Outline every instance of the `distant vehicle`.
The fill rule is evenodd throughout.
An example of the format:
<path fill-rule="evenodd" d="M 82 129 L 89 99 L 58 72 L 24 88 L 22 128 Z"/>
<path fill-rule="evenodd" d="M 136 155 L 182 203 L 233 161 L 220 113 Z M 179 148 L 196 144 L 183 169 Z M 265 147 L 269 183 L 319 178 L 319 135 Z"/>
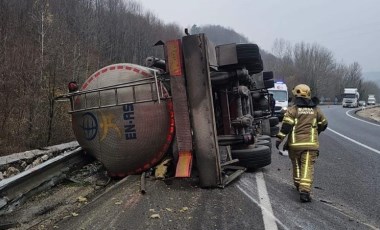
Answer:
<path fill-rule="evenodd" d="M 366 106 L 366 102 L 364 101 L 359 101 L 359 106 Z"/>
<path fill-rule="evenodd" d="M 275 82 L 273 88 L 268 89 L 268 93 L 273 94 L 273 98 L 275 99 L 275 108 L 274 115 L 280 118 L 279 119 L 281 121 L 288 107 L 288 92 L 287 85 L 283 82 Z"/>
<path fill-rule="evenodd" d="M 376 103 L 375 95 L 370 94 L 369 96 L 368 94 L 368 98 L 367 103 L 369 105 L 375 105 Z"/>
<path fill-rule="evenodd" d="M 345 88 L 344 91 L 342 103 L 343 108 L 344 107 L 358 107 L 359 105 L 359 97 L 360 95 L 357 88 Z"/>

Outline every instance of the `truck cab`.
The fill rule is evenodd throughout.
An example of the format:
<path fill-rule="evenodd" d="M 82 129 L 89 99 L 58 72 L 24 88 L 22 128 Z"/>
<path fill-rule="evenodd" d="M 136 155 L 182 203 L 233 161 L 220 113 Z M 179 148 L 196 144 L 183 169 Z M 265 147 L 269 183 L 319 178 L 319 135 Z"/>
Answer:
<path fill-rule="evenodd" d="M 288 107 L 288 92 L 287 85 L 283 82 L 275 82 L 273 88 L 268 89 L 268 92 L 273 95 L 273 97 L 275 101 L 274 115 L 280 119 L 278 120 L 282 120 L 285 113 Z"/>
<path fill-rule="evenodd" d="M 375 95 L 368 95 L 368 97 L 367 104 L 370 105 L 375 105 L 376 103 Z"/>
<path fill-rule="evenodd" d="M 343 96 L 342 105 L 344 107 L 358 107 L 359 105 L 359 93 L 357 88 L 346 88 L 345 87 Z"/>

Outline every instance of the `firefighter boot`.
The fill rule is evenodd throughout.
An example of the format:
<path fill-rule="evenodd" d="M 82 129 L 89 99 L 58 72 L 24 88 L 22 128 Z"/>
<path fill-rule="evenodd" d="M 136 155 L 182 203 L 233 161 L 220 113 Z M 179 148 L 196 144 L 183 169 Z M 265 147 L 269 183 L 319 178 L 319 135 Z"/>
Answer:
<path fill-rule="evenodd" d="M 300 199 L 302 203 L 309 202 L 311 202 L 311 197 L 309 192 L 300 192 Z"/>

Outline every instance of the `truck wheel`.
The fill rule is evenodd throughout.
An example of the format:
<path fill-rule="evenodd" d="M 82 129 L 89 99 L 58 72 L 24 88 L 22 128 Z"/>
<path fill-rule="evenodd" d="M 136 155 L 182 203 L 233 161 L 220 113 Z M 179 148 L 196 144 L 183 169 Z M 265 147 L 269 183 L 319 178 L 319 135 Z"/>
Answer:
<path fill-rule="evenodd" d="M 269 102 L 268 104 L 268 99 L 267 99 L 263 96 L 262 96 L 257 100 L 256 101 L 258 102 L 259 106 L 263 107 L 264 106 L 268 106 Z"/>
<path fill-rule="evenodd" d="M 262 132 L 263 135 L 271 135 L 271 128 L 270 126 L 269 119 L 264 119 L 261 124 Z"/>
<path fill-rule="evenodd" d="M 263 63 L 259 49 L 259 47 L 255 44 L 237 44 L 236 46 L 237 64 L 225 65 L 220 65 L 219 68 L 221 69 L 230 70 L 238 68 L 242 68 L 245 67 L 251 75 L 252 74 L 259 73 L 263 71 Z"/>
<path fill-rule="evenodd" d="M 239 149 L 233 149 L 231 150 L 231 154 L 233 158 L 244 159 L 248 160 L 246 159 L 252 160 L 256 158 L 256 156 L 266 155 L 264 154 L 268 152 L 270 153 L 269 147 L 267 146 L 254 144 L 252 145 L 245 146 L 245 148 Z"/>
<path fill-rule="evenodd" d="M 257 140 L 266 140 L 271 141 L 271 137 L 268 135 L 258 135 L 257 138 Z"/>
<path fill-rule="evenodd" d="M 267 140 L 259 140 L 254 144 L 259 145 L 268 146 L 270 149 L 271 152 L 272 145 L 271 141 Z"/>
<path fill-rule="evenodd" d="M 278 117 L 270 117 L 269 119 L 270 127 L 271 127 L 275 126 L 279 124 L 279 120 Z"/>
<path fill-rule="evenodd" d="M 245 161 L 240 163 L 239 165 L 244 167 L 251 171 L 254 170 L 267 166 L 267 165 L 271 164 L 271 156 L 265 156 L 260 159 L 249 161 Z"/>
<path fill-rule="evenodd" d="M 274 137 L 279 133 L 280 129 L 278 126 L 272 126 L 274 127 L 270 127 L 270 133 L 272 134 L 269 134 L 273 137 Z"/>
<path fill-rule="evenodd" d="M 260 73 L 263 69 L 263 62 L 257 44 L 237 44 L 236 47 L 237 57 L 239 65 L 242 66 L 246 67 L 250 74 Z"/>
<path fill-rule="evenodd" d="M 272 71 L 265 71 L 267 72 L 263 72 L 263 78 L 264 82 L 265 80 L 269 80 L 274 78 L 274 75 Z"/>
<path fill-rule="evenodd" d="M 270 80 L 265 80 L 264 83 L 264 87 L 267 88 L 273 88 L 274 86 L 274 80 L 272 79 Z"/>
<path fill-rule="evenodd" d="M 239 159 L 238 165 L 245 167 L 250 170 L 256 169 L 269 165 L 271 162 L 271 152 L 268 146 L 256 145 L 253 146 L 253 148 L 251 144 L 250 148 L 246 149 L 234 150 L 231 151 L 233 158 L 235 158 Z"/>
<path fill-rule="evenodd" d="M 262 97 L 258 100 L 257 101 L 257 108 L 259 108 L 261 110 L 267 110 L 269 108 L 269 104 L 268 100 L 264 97 Z"/>

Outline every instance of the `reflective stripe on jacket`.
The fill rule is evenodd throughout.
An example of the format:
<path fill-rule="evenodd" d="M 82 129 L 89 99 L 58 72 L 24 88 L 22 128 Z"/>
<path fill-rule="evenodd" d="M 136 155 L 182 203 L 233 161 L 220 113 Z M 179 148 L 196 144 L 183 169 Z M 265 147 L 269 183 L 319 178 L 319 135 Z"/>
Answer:
<path fill-rule="evenodd" d="M 296 104 L 288 109 L 284 116 L 281 130 L 277 136 L 281 139 L 284 139 L 287 134 L 288 136 L 288 145 L 289 149 L 296 150 L 317 150 L 319 146 L 318 134 L 326 129 L 327 125 L 327 120 L 326 118 L 318 107 L 298 107 Z"/>

